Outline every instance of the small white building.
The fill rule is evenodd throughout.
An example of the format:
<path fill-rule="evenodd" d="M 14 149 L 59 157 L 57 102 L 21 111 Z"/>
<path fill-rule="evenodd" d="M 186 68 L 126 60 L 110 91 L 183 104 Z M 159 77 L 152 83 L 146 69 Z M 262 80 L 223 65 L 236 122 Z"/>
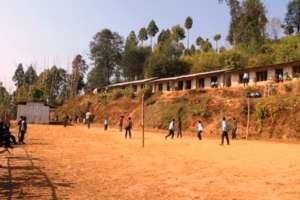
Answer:
<path fill-rule="evenodd" d="M 36 124 L 49 124 L 50 119 L 50 106 L 42 102 L 27 102 L 23 103 L 19 103 L 17 106 L 17 119 L 19 119 L 22 117 L 20 116 L 25 116 L 27 118 L 27 122 L 29 123 Z"/>

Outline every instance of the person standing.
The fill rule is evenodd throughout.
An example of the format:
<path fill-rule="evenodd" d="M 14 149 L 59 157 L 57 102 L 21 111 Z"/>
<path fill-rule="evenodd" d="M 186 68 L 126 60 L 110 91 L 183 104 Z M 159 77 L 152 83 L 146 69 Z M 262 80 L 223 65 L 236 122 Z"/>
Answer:
<path fill-rule="evenodd" d="M 173 139 L 175 134 L 174 132 L 175 126 L 175 119 L 174 119 L 170 122 L 169 127 L 169 133 L 166 137 L 165 135 L 166 140 L 169 136 L 170 137 Z"/>
<path fill-rule="evenodd" d="M 120 119 L 119 124 L 120 132 L 122 132 L 123 128 L 123 126 L 124 116 L 121 116 Z"/>
<path fill-rule="evenodd" d="M 64 127 L 66 128 L 68 124 L 69 118 L 70 117 L 66 114 L 65 114 L 63 119 L 64 123 Z"/>
<path fill-rule="evenodd" d="M 133 126 L 132 120 L 131 117 L 129 117 L 127 123 L 126 127 L 125 128 L 125 136 L 126 140 L 129 135 L 130 140 L 132 138 L 131 131 L 131 130 Z"/>
<path fill-rule="evenodd" d="M 88 112 L 86 114 L 86 122 L 88 129 L 90 129 L 91 119 L 91 114 L 92 113 Z"/>
<path fill-rule="evenodd" d="M 243 81 L 244 87 L 248 86 L 249 80 L 249 75 L 246 71 L 243 75 Z"/>
<path fill-rule="evenodd" d="M 230 143 L 228 135 L 228 127 L 227 122 L 225 116 L 222 121 L 222 132 L 221 141 L 221 145 L 224 145 L 224 140 L 226 137 L 227 145 L 230 145 Z"/>
<path fill-rule="evenodd" d="M 26 117 L 22 116 L 21 119 L 18 124 L 19 126 L 19 144 L 25 144 L 24 141 L 25 135 L 27 131 L 27 124 Z"/>
<path fill-rule="evenodd" d="M 233 118 L 232 131 L 232 139 L 236 139 L 237 135 L 237 122 L 236 118 Z"/>
<path fill-rule="evenodd" d="M 104 130 L 107 131 L 108 129 L 108 119 L 106 117 L 104 120 Z"/>
<path fill-rule="evenodd" d="M 178 129 L 177 138 L 182 138 L 182 122 L 181 117 L 178 117 Z"/>
<path fill-rule="evenodd" d="M 201 121 L 199 120 L 197 124 L 197 136 L 199 140 L 202 140 L 202 134 L 204 130 L 203 126 Z"/>

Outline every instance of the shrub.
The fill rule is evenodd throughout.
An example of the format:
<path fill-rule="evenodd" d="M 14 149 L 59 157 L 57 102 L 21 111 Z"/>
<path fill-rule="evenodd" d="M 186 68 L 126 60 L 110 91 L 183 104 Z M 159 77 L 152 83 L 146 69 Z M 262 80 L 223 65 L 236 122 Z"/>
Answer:
<path fill-rule="evenodd" d="M 115 89 L 113 90 L 111 96 L 112 94 L 112 99 L 115 100 L 116 100 L 124 96 L 123 91 L 122 89 Z"/>
<path fill-rule="evenodd" d="M 127 88 L 124 90 L 122 90 L 124 96 L 132 99 L 135 98 L 135 95 L 132 89 L 133 88 Z"/>

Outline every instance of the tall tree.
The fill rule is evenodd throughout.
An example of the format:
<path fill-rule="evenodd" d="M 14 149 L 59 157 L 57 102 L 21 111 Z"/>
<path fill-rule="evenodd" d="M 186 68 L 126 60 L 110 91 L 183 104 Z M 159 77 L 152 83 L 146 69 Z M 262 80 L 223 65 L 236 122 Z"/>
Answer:
<path fill-rule="evenodd" d="M 151 44 L 151 48 L 153 48 L 153 37 L 155 37 L 155 36 L 159 31 L 159 29 L 156 24 L 154 20 L 151 20 L 148 26 L 147 31 L 148 35 L 150 36 Z"/>
<path fill-rule="evenodd" d="M 72 62 L 72 71 L 69 77 L 69 83 L 70 97 L 74 97 L 78 95 L 78 91 L 81 89 L 82 89 L 84 83 L 83 82 L 85 74 L 88 69 L 88 66 L 82 56 L 78 54 L 78 56 L 77 54 Z"/>
<path fill-rule="evenodd" d="M 193 23 L 193 19 L 191 17 L 187 17 L 185 21 L 185 24 L 184 24 L 187 31 L 187 49 L 191 48 L 189 46 L 190 32 L 191 27 L 192 29 Z"/>
<path fill-rule="evenodd" d="M 13 77 L 13 81 L 15 82 L 15 86 L 18 88 L 22 86 L 24 84 L 25 80 L 25 75 L 23 67 L 23 66 L 21 63 L 18 65 Z"/>
<path fill-rule="evenodd" d="M 221 34 L 216 34 L 213 39 L 214 39 L 214 40 L 216 43 L 216 52 L 220 51 L 219 50 L 218 46 L 218 42 L 221 38 Z"/>
<path fill-rule="evenodd" d="M 143 47 L 144 41 L 147 41 L 148 39 L 148 35 L 147 30 L 144 26 L 143 28 L 141 28 L 139 32 L 138 37 L 142 44 Z"/>
<path fill-rule="evenodd" d="M 127 38 L 126 41 L 125 45 L 125 49 L 122 55 L 122 61 L 121 63 L 123 74 L 126 80 L 131 80 L 142 79 L 143 77 L 144 68 L 145 62 L 151 50 L 150 48 L 138 47 L 138 42 L 136 36 L 134 32 L 131 32 Z"/>
<path fill-rule="evenodd" d="M 26 84 L 31 85 L 32 85 L 36 82 L 38 77 L 36 71 L 31 64 L 26 71 L 24 77 L 25 75 L 25 79 L 24 79 Z"/>
<path fill-rule="evenodd" d="M 286 31 L 285 32 L 289 34 L 291 34 L 295 32 L 298 33 L 300 32 L 300 0 L 292 0 L 288 3 L 288 7 L 287 12 L 285 18 L 285 23 L 284 27 Z"/>
<path fill-rule="evenodd" d="M 185 31 L 180 25 L 177 25 L 173 26 L 171 30 L 172 30 L 172 34 L 173 38 L 176 42 L 178 42 L 184 39 L 185 37 Z"/>
<path fill-rule="evenodd" d="M 91 59 L 95 66 L 90 73 L 88 77 L 88 83 L 90 87 L 102 87 L 110 84 L 110 79 L 114 74 L 120 63 L 121 59 L 121 55 L 123 47 L 123 40 L 118 33 L 113 33 L 110 29 L 105 29 L 99 32 L 94 36 L 93 40 L 90 44 L 90 49 Z"/>

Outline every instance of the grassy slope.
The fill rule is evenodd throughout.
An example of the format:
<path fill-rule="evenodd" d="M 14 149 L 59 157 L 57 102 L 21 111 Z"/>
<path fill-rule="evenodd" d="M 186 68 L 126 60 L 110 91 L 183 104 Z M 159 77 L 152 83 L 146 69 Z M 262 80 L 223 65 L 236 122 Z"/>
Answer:
<path fill-rule="evenodd" d="M 244 137 L 246 130 L 247 113 L 246 110 L 247 106 L 246 102 L 245 93 L 255 88 L 246 88 L 248 89 L 225 89 L 202 91 L 179 92 L 159 95 L 155 95 L 145 101 L 145 113 L 145 124 L 147 128 L 166 129 L 169 121 L 173 118 L 177 119 L 179 109 L 183 120 L 183 125 L 187 132 L 194 132 L 195 126 L 197 120 L 202 120 L 206 129 L 207 134 L 213 136 L 217 136 L 220 131 L 219 126 L 222 116 L 226 116 L 230 123 L 233 116 L 239 120 L 239 135 Z M 282 138 L 286 139 L 291 138 L 300 138 L 300 95 L 300 84 L 297 82 L 292 83 L 277 85 L 271 90 L 272 96 L 251 100 L 251 123 L 250 132 L 252 138 Z M 110 125 L 117 126 L 120 115 L 132 117 L 137 128 L 140 123 L 141 106 L 138 98 L 133 99 L 125 97 L 122 97 L 115 100 L 110 100 L 103 102 L 102 98 L 98 95 L 91 95 L 89 96 L 79 97 L 69 101 L 63 106 L 56 111 L 61 117 L 64 112 L 74 115 L 76 113 L 85 112 L 89 101 L 91 105 L 91 110 L 96 117 L 95 120 L 102 123 L 103 117 L 109 117 Z M 263 94 L 266 88 L 257 88 L 254 90 L 260 90 Z"/>

